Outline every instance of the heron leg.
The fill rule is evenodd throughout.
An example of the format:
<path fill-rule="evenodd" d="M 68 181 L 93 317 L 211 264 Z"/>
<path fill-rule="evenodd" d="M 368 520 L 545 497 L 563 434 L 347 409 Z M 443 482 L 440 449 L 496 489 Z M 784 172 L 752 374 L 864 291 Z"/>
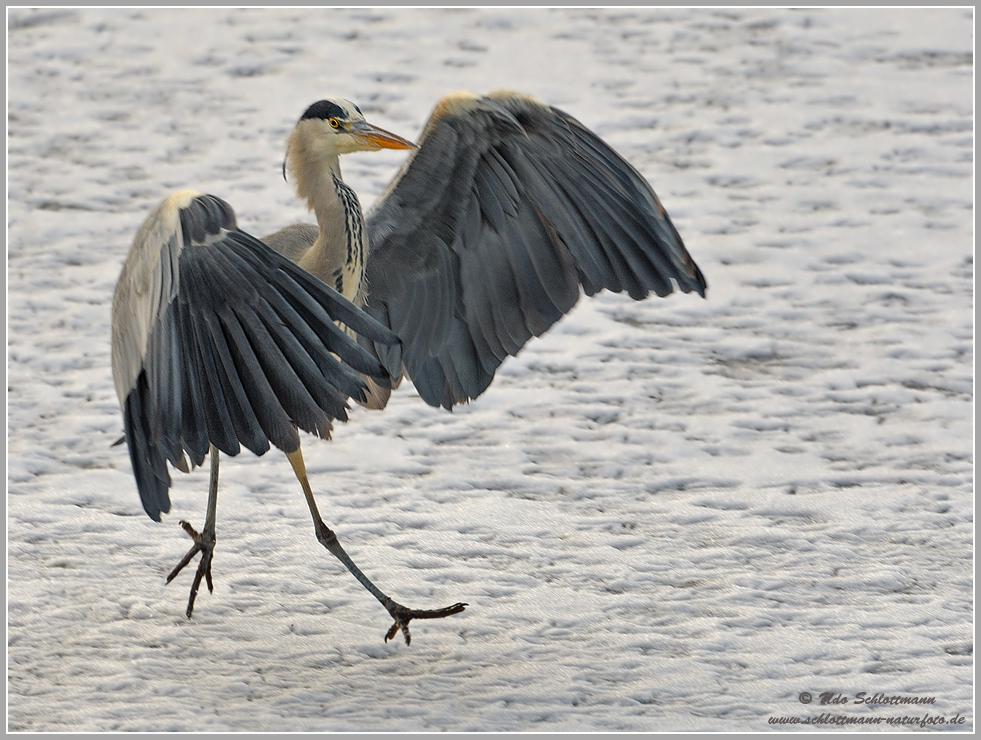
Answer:
<path fill-rule="evenodd" d="M 411 609 L 396 602 L 375 586 L 372 582 L 358 567 L 342 547 L 336 535 L 322 520 L 308 481 L 300 447 L 294 452 L 286 454 L 301 485 L 314 522 L 317 539 L 327 550 L 340 560 L 355 577 L 386 609 L 395 621 L 385 636 L 385 641 L 393 639 L 400 630 L 408 646 L 412 642 L 408 624 L 413 619 L 427 619 L 442 618 L 464 611 L 467 603 L 458 603 L 442 609 L 426 610 Z"/>
<path fill-rule="evenodd" d="M 213 592 L 213 585 L 211 568 L 214 548 L 216 543 L 216 513 L 219 470 L 219 450 L 211 444 L 210 453 L 211 460 L 209 494 L 205 523 L 201 533 L 197 532 L 188 521 L 181 520 L 180 525 L 194 541 L 194 545 L 167 577 L 166 583 L 170 583 L 187 564 L 200 552 L 202 555 L 191 588 L 186 613 L 187 619 L 191 618 L 195 601 L 202 578 L 206 580 L 209 592 Z"/>

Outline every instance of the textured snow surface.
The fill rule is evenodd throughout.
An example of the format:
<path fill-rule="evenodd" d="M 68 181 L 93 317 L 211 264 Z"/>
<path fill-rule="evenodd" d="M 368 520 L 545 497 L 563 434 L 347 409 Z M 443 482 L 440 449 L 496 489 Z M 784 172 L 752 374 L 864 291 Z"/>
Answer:
<path fill-rule="evenodd" d="M 802 691 L 935 696 L 931 715 L 962 714 L 973 729 L 973 12 L 969 10 L 619 10 L 13 9 L 8 12 L 8 722 L 11 730 L 512 730 L 768 730 L 770 716 L 894 717 L 895 707 L 800 705 Z M 159 524 L 144 516 L 130 471 L 110 369 L 110 305 L 114 284 L 133 235 L 148 211 L 173 189 L 191 187 L 228 199 L 246 230 L 259 235 L 310 216 L 280 174 L 285 136 L 308 104 L 330 94 L 350 98 L 382 127 L 415 138 L 439 97 L 456 89 L 516 88 L 563 108 L 598 132 L 650 179 L 709 282 L 708 300 L 680 294 L 637 302 L 613 293 L 582 301 L 571 315 L 504 365 L 487 394 L 452 413 L 426 406 L 406 383 L 383 414 L 358 408 L 329 444 L 305 437 L 306 462 L 324 516 L 361 567 L 399 601 L 419 608 L 470 602 L 461 616 L 413 624 L 413 644 L 381 641 L 389 616 L 317 541 L 289 465 L 280 453 L 223 459 L 213 595 L 202 589 L 192 622 L 183 616 L 192 570 L 165 587 L 163 578 L 191 545 L 177 521 L 203 522 L 208 470 L 175 475 L 172 512 Z M 344 174 L 369 207 L 403 161 L 398 151 L 347 156 Z"/>

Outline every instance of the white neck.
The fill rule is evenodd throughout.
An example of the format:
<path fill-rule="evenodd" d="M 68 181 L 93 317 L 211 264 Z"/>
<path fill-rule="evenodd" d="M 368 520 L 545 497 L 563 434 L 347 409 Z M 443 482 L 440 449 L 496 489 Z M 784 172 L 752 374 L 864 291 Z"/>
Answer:
<path fill-rule="evenodd" d="M 333 181 L 334 176 L 341 180 L 341 175 L 338 152 L 327 149 L 319 138 L 315 127 L 302 122 L 293 131 L 287 141 L 287 167 L 299 196 L 307 201 L 309 208 L 314 211 L 320 222 L 322 216 L 336 206 L 337 196 Z"/>
<path fill-rule="evenodd" d="M 319 233 L 313 245 L 298 261 L 299 265 L 342 293 L 350 300 L 358 300 L 363 267 L 362 243 L 358 245 L 355 263 L 349 264 L 349 241 L 353 225 L 348 223 L 348 215 L 338 189 L 338 183 L 342 182 L 338 153 L 325 147 L 314 126 L 306 126 L 302 120 L 287 140 L 287 167 L 299 196 L 304 199 L 317 218 Z M 363 225 L 356 228 L 358 240 L 362 239 Z"/>

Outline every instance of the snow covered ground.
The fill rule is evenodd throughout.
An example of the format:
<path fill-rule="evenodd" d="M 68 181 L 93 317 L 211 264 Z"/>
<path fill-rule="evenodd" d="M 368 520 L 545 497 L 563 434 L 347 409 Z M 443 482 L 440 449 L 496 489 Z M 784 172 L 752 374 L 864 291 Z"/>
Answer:
<path fill-rule="evenodd" d="M 176 730 L 674 730 L 767 731 L 768 718 L 830 714 L 854 719 L 961 714 L 973 730 L 973 14 L 971 10 L 333 10 L 13 9 L 8 21 L 8 728 L 23 731 Z M 183 616 L 191 572 L 165 588 L 164 576 L 190 546 L 177 521 L 203 522 L 208 471 L 175 477 L 173 512 L 157 525 L 141 511 L 125 447 L 111 447 L 123 428 L 110 373 L 109 320 L 113 287 L 133 234 L 149 209 L 174 188 L 191 187 L 229 199 L 245 229 L 262 234 L 309 216 L 280 175 L 283 140 L 306 105 L 329 94 L 352 98 L 378 125 L 415 138 L 438 97 L 454 89 L 526 91 L 570 112 L 603 136 L 650 178 L 709 282 L 708 299 L 680 295 L 637 302 L 609 293 L 590 300 L 504 366 L 487 394 L 452 414 L 426 406 L 406 383 L 383 414 L 357 409 L 330 444 L 308 439 L 304 452 L 324 517 L 362 567 L 396 598 L 417 608 L 469 601 L 462 616 L 413 624 L 413 644 L 381 641 L 389 616 L 315 540 L 303 498 L 282 454 L 224 459 L 213 594 L 200 593 L 193 622 Z M 345 174 L 369 205 L 393 175 L 402 156 L 385 152 L 346 157 Z M 936 697 L 928 708 L 819 704 L 820 692 L 857 693 Z"/>

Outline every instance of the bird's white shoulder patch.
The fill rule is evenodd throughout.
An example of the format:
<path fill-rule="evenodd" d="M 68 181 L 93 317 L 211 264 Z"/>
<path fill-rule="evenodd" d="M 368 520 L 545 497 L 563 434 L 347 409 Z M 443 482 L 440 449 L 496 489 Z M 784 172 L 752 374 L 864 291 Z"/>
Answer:
<path fill-rule="evenodd" d="M 433 112 L 432 117 L 434 119 L 449 115 L 464 115 L 467 113 L 480 108 L 481 104 L 480 98 L 468 91 L 458 91 L 446 95 L 438 102 Z"/>
<path fill-rule="evenodd" d="M 487 94 L 485 97 L 495 102 L 501 102 L 507 100 L 518 100 L 535 107 L 546 108 L 550 107 L 546 103 L 532 96 L 527 94 L 506 89 L 497 89 Z"/>
<path fill-rule="evenodd" d="M 187 207 L 196 198 L 202 196 L 201 192 L 190 189 L 184 189 L 173 192 L 165 198 L 160 207 L 163 212 L 177 212 L 182 209 Z"/>

